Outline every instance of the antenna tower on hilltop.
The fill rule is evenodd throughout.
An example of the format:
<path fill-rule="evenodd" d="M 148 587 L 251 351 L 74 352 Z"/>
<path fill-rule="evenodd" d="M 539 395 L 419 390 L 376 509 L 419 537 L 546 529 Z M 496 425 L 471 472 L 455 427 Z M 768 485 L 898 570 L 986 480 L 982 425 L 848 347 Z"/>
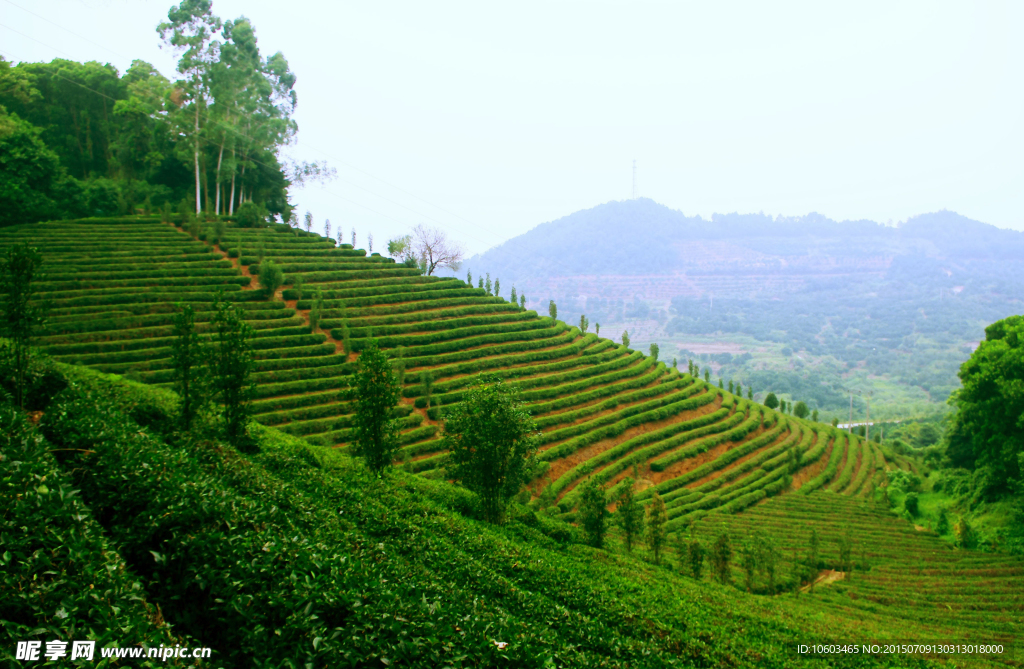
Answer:
<path fill-rule="evenodd" d="M 633 163 L 633 175 L 632 198 L 637 200 L 638 196 L 637 178 L 636 171 L 636 161 L 634 158 Z"/>

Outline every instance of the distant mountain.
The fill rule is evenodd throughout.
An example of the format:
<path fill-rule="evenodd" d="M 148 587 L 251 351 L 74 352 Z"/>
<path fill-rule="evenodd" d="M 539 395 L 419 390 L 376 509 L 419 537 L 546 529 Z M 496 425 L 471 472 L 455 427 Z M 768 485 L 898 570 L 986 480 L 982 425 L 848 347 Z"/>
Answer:
<path fill-rule="evenodd" d="M 1024 310 L 1024 233 L 1002 229 L 946 211 L 923 214 L 894 227 L 867 220 L 836 221 L 815 213 L 800 217 L 772 217 L 759 214 L 715 214 L 709 220 L 675 211 L 646 198 L 603 204 L 544 224 L 468 260 L 461 271 L 499 279 L 506 297 L 514 285 L 531 308 L 546 314 L 549 300 L 556 302 L 560 320 L 578 324 L 581 315 L 602 326 L 601 334 L 618 339 L 627 330 L 634 348 L 659 343 L 663 357 L 701 360 L 704 368 L 759 390 L 771 388 L 829 411 L 842 411 L 850 393 L 872 394 L 891 416 L 937 409 L 958 385 L 956 372 L 989 323 Z"/>
<path fill-rule="evenodd" d="M 874 272 L 901 256 L 917 256 L 963 262 L 975 260 L 1014 260 L 1024 257 L 1024 233 L 1001 229 L 946 211 L 919 215 L 895 228 L 867 220 L 837 222 L 814 212 L 802 217 L 774 218 L 760 214 L 714 214 L 709 221 L 699 216 L 687 216 L 647 198 L 610 202 L 536 226 L 530 231 L 469 259 L 464 265 L 477 276 L 484 271 L 501 278 L 504 285 L 516 284 L 537 288 L 546 288 L 544 279 L 579 276 L 639 276 L 719 273 L 741 270 L 773 274 L 833 273 L 858 268 Z"/>

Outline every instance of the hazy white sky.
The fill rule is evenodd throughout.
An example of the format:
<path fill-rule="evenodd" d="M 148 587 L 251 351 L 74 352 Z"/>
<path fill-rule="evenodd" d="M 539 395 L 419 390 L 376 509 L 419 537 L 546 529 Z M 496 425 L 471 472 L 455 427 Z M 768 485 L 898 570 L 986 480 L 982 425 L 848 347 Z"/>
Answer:
<path fill-rule="evenodd" d="M 944 208 L 996 225 L 1024 230 L 1024 38 L 1024 3 L 862 2 L 851 3 L 677 2 L 389 2 L 270 2 L 214 0 L 214 12 L 223 19 L 251 18 L 264 56 L 280 49 L 297 75 L 299 141 L 285 152 L 296 159 L 327 159 L 340 173 L 332 184 L 292 191 L 300 210 L 359 231 L 360 247 L 371 232 L 378 250 L 386 238 L 420 223 L 442 226 L 474 252 L 574 211 L 632 195 L 632 159 L 637 159 L 639 193 L 691 215 L 738 211 L 800 216 L 813 210 L 835 219 L 894 220 Z M 60 57 L 111 62 L 123 72 L 134 58 L 148 60 L 173 79 L 176 56 L 161 46 L 155 28 L 172 3 L 143 0 L 0 0 L 0 54 L 10 60 L 40 61 Z"/>

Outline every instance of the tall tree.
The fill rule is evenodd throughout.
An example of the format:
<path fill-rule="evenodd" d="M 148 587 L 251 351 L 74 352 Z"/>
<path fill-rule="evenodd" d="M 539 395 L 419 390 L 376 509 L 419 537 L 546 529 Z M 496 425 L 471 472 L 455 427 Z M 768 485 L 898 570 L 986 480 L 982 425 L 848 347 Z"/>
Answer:
<path fill-rule="evenodd" d="M 504 385 L 501 380 L 482 377 L 466 393 L 463 400 L 448 413 L 444 422 L 442 446 L 449 451 L 449 474 L 479 495 L 485 517 L 489 522 L 500 523 L 504 521 L 506 504 L 522 487 L 532 470 L 536 444 L 537 428 L 518 396 L 518 390 Z"/>
<path fill-rule="evenodd" d="M 687 555 L 691 576 L 696 580 L 701 580 L 707 551 L 701 542 L 692 536 L 687 546 Z"/>
<path fill-rule="evenodd" d="M 356 416 L 355 453 L 364 458 L 369 469 L 378 475 L 393 462 L 394 453 L 398 447 L 398 426 L 391 414 L 398 403 L 400 388 L 388 358 L 378 347 L 376 340 L 371 340 L 369 344 L 359 355 L 355 382 L 356 398 Z"/>
<path fill-rule="evenodd" d="M 1024 462 L 1024 351 L 1024 316 L 1013 316 L 987 326 L 985 339 L 958 371 L 963 387 L 952 394 L 949 403 L 957 409 L 947 433 L 947 455 L 955 466 L 971 469 L 984 468 L 991 485 L 983 494 L 1004 494 L 1013 490 L 1015 480 L 1020 485 L 1024 484 Z"/>
<path fill-rule="evenodd" d="M 622 531 L 626 542 L 627 551 L 631 552 L 634 541 L 643 534 L 644 522 L 644 510 L 642 506 L 635 498 L 633 491 L 633 479 L 627 479 L 623 486 L 622 492 L 617 504 L 615 519 Z"/>
<path fill-rule="evenodd" d="M 606 507 L 607 503 L 604 491 L 591 477 L 582 483 L 579 508 L 579 519 L 589 545 L 598 548 L 602 548 L 606 529 L 606 520 L 608 513 Z"/>
<path fill-rule="evenodd" d="M 660 555 L 667 537 L 667 531 L 665 527 L 667 516 L 665 505 L 659 494 L 655 493 L 653 499 L 647 506 L 647 517 L 646 521 L 647 529 L 647 544 L 654 554 L 655 563 L 660 565 Z"/>
<path fill-rule="evenodd" d="M 715 574 L 719 581 L 724 584 L 731 582 L 730 565 L 732 558 L 732 551 L 730 539 L 728 533 L 722 533 L 717 537 L 712 549 L 711 558 Z"/>
<path fill-rule="evenodd" d="M 191 430 L 195 419 L 206 403 L 204 366 L 208 354 L 195 327 L 195 312 L 190 304 L 179 305 L 173 321 L 172 361 L 174 386 L 180 398 L 179 417 L 181 428 L 186 431 Z"/>
<path fill-rule="evenodd" d="M 445 233 L 436 228 L 427 228 L 422 225 L 417 225 L 412 232 L 412 246 L 414 255 L 419 258 L 427 275 L 432 275 L 437 268 L 444 268 L 456 271 L 461 267 L 464 251 L 460 244 L 450 241 Z"/>
<path fill-rule="evenodd" d="M 240 308 L 225 301 L 218 295 L 214 324 L 216 329 L 213 362 L 212 382 L 223 408 L 226 436 L 231 443 L 244 450 L 251 447 L 248 431 L 248 423 L 251 411 L 250 402 L 255 389 L 251 374 L 255 366 L 255 358 L 252 345 L 254 331 L 243 319 L 244 314 Z"/>
<path fill-rule="evenodd" d="M 24 407 L 26 376 L 30 359 L 30 345 L 36 329 L 43 323 L 42 309 L 32 301 L 35 290 L 34 283 L 39 280 L 39 272 L 43 259 L 38 250 L 25 243 L 10 246 L 4 259 L 0 263 L 0 294 L 3 298 L 4 316 L 0 333 L 10 341 L 6 346 L 14 377 L 15 401 L 19 407 Z"/>
<path fill-rule="evenodd" d="M 191 104 L 191 110 L 194 118 L 193 145 L 195 184 L 196 214 L 201 214 L 200 147 L 200 114 L 209 97 L 210 75 L 212 64 L 217 60 L 220 43 L 214 39 L 221 28 L 221 20 L 212 14 L 212 0 L 183 0 L 182 4 L 173 6 L 168 14 L 168 21 L 160 23 L 157 30 L 163 40 L 182 53 L 177 70 L 188 77 L 184 90 Z"/>

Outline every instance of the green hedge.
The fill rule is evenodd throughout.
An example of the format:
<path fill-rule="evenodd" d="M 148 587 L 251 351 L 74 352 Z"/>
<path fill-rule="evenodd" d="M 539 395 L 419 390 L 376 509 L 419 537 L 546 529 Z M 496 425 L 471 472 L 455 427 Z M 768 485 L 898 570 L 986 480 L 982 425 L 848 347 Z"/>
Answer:
<path fill-rule="evenodd" d="M 797 490 L 801 494 L 807 495 L 816 490 L 831 480 L 836 474 L 843 457 L 844 453 L 848 448 L 848 443 L 847 436 L 838 432 L 833 443 L 831 455 L 827 464 L 822 473 L 806 482 Z"/>
<path fill-rule="evenodd" d="M 801 460 L 802 465 L 806 466 L 817 462 L 827 449 L 828 442 L 828 438 L 833 428 L 815 424 L 813 430 L 816 438 L 816 442 L 812 448 L 808 450 L 802 455 Z"/>
<path fill-rule="evenodd" d="M 65 357 L 83 354 L 106 353 L 136 351 L 144 349 L 157 349 L 170 346 L 174 341 L 174 337 L 153 337 L 110 342 L 88 342 L 52 345 L 44 348 L 49 355 Z M 320 344 L 326 341 L 326 336 L 322 334 L 311 334 L 308 326 L 257 330 L 252 340 L 253 348 L 257 350 L 279 348 L 281 344 L 298 345 Z"/>
<path fill-rule="evenodd" d="M 346 428 L 318 434 L 305 436 L 304 440 L 314 445 L 328 447 L 351 442 L 353 434 L 352 429 Z M 399 445 L 406 445 L 427 439 L 437 434 L 438 428 L 432 424 L 424 426 L 417 427 L 399 434 L 398 441 Z M 419 413 L 414 415 L 419 417 Z"/>
<path fill-rule="evenodd" d="M 521 363 L 564 356 L 565 346 L 573 344 L 576 337 L 572 329 L 566 328 L 561 333 L 549 339 L 531 340 L 523 340 L 468 350 L 462 350 L 434 355 L 404 356 L 407 370 L 423 367 L 432 367 L 437 369 L 439 373 L 447 367 L 461 363 L 468 365 L 475 365 L 483 359 L 483 364 L 479 369 L 486 369 L 487 360 L 497 361 L 502 360 L 502 365 L 508 364 L 509 356 L 516 355 L 516 360 Z M 462 367 L 462 371 L 453 373 L 468 373 L 473 367 Z M 397 351 L 388 351 L 389 355 L 395 356 Z M 446 376 L 452 372 L 445 371 Z"/>
<path fill-rule="evenodd" d="M 118 363 L 132 363 L 166 359 L 171 356 L 171 348 L 168 346 L 90 354 L 70 354 L 60 355 L 47 351 L 49 355 L 63 362 L 85 365 L 102 365 L 107 368 L 111 368 Z M 286 357 L 290 354 L 297 358 L 310 356 L 311 346 L 321 343 L 327 338 L 321 334 L 280 338 L 254 339 L 254 348 L 257 359 L 264 357 L 269 358 L 279 358 Z M 132 371 L 134 364 L 128 364 L 124 371 Z M 335 347 L 327 344 L 328 352 L 333 352 Z"/>
<path fill-rule="evenodd" d="M 528 337 L 532 330 L 542 330 L 550 327 L 550 323 L 534 319 L 525 319 L 517 322 L 501 322 L 493 324 L 455 328 L 423 333 L 391 336 L 379 336 L 373 331 L 373 335 L 381 348 L 395 348 L 403 346 L 410 350 L 413 356 L 417 348 L 450 342 L 452 340 L 461 340 L 483 335 L 523 334 Z M 357 332 L 351 333 L 353 349 L 357 351 L 369 345 L 370 329 L 361 329 Z M 340 329 L 333 329 L 330 334 L 338 341 L 344 337 Z"/>
<path fill-rule="evenodd" d="M 12 662 L 14 641 L 37 640 L 44 642 L 54 639 L 93 639 L 99 648 L 110 646 L 199 645 L 193 639 L 171 632 L 171 626 L 161 622 L 120 555 L 108 541 L 103 530 L 51 454 L 52 448 L 18 411 L 5 402 L 0 404 L 0 509 L 0 593 L 0 627 L 11 645 L 1 653 Z M 147 662 L 139 666 L 154 666 L 160 662 Z"/>
<path fill-rule="evenodd" d="M 302 421 L 320 418 L 336 417 L 355 413 L 355 406 L 350 402 L 336 400 L 333 402 L 320 404 L 311 406 L 273 412 L 266 412 L 259 415 L 258 419 L 261 424 L 269 426 L 274 426 L 294 421 Z M 413 408 L 409 405 L 400 404 L 392 409 L 391 416 L 399 418 L 408 416 L 413 413 Z"/>
<path fill-rule="evenodd" d="M 37 341 L 39 346 L 52 346 L 64 343 L 73 344 L 81 344 L 95 342 L 108 342 L 152 338 L 173 338 L 174 326 L 168 325 L 143 327 L 143 326 L 132 327 L 126 324 L 123 328 L 67 335 L 51 335 L 39 337 Z M 309 327 L 301 317 L 295 316 L 288 317 L 286 313 L 281 313 L 284 318 L 270 319 L 260 319 L 248 323 L 258 336 L 266 332 L 281 331 L 277 334 L 286 334 L 285 327 L 295 332 L 309 332 Z M 205 312 L 206 318 L 196 318 L 196 331 L 200 334 L 213 333 L 215 329 L 209 318 L 211 312 Z M 165 321 L 173 317 L 164 316 Z"/>
<path fill-rule="evenodd" d="M 638 378 L 646 379 L 649 383 L 640 383 L 640 390 L 630 391 L 629 386 L 633 383 L 617 384 L 621 387 L 619 393 L 608 399 L 576 409 L 542 416 L 534 419 L 539 429 L 544 430 L 560 424 L 579 421 L 589 416 L 617 408 L 622 405 L 634 403 L 661 396 L 674 390 L 682 391 L 693 386 L 693 379 L 687 375 L 674 379 L 667 375 L 662 375 L 657 368 Z M 534 404 L 529 407 L 530 413 L 540 414 L 544 412 L 537 410 L 553 403 Z M 699 388 L 694 387 L 686 391 L 689 395 L 697 392 Z M 654 383 L 661 376 L 661 383 Z"/>
<path fill-rule="evenodd" d="M 700 386 L 694 384 L 690 377 L 671 379 L 666 375 L 662 375 L 662 382 L 630 392 L 626 389 L 609 399 L 573 410 L 565 411 L 535 419 L 539 429 L 544 430 L 566 423 L 575 423 L 593 415 L 616 409 L 623 405 L 645 404 L 652 399 L 656 402 L 652 407 L 676 401 L 680 397 L 686 397 L 694 394 L 700 390 Z M 646 375 L 652 382 L 656 380 L 661 371 L 655 367 Z M 539 405 L 535 404 L 529 407 L 530 411 L 534 412 Z M 547 433 L 554 433 L 553 429 Z"/>
<path fill-rule="evenodd" d="M 64 321 L 55 323 L 55 319 L 50 318 L 41 330 L 44 337 L 154 327 L 166 326 L 171 328 L 177 308 L 172 305 L 173 309 L 157 314 L 135 315 L 125 312 L 118 317 L 106 318 L 94 317 L 84 321 L 76 316 Z M 256 321 L 288 319 L 296 318 L 294 310 L 286 309 L 284 304 L 279 302 L 264 302 L 265 305 L 274 305 L 274 308 L 257 310 L 245 309 L 245 319 L 253 327 L 262 327 Z M 212 321 L 215 311 L 209 303 L 202 303 L 195 310 L 195 323 L 204 323 Z M 255 306 L 261 303 L 249 303 L 244 306 Z M 211 308 L 202 309 L 207 306 Z"/>
<path fill-rule="evenodd" d="M 319 435 L 324 433 L 331 432 L 338 435 L 342 429 L 346 436 L 339 441 L 351 441 L 352 434 L 351 430 L 354 426 L 354 414 L 349 414 L 320 419 L 295 421 L 279 425 L 276 427 L 283 432 L 297 436 Z M 406 412 L 404 416 L 393 416 L 396 420 L 398 430 L 408 430 L 422 425 L 424 417 L 420 414 Z M 267 424 L 261 420 L 261 424 Z"/>
<path fill-rule="evenodd" d="M 697 480 L 713 472 L 723 468 L 740 458 L 774 441 L 785 428 L 786 424 L 783 418 L 775 426 L 754 438 L 726 451 L 713 461 L 704 464 L 679 476 L 659 484 L 642 492 L 638 497 L 646 498 L 657 492 L 664 494 L 677 489 L 692 481 Z M 753 431 L 749 424 L 757 418 L 751 418 L 732 430 L 724 433 L 717 434 L 704 440 L 701 445 L 708 450 L 714 446 L 733 439 L 734 435 L 740 433 L 748 434 Z"/>
<path fill-rule="evenodd" d="M 847 450 L 847 457 L 840 476 L 829 486 L 828 490 L 839 493 L 843 492 L 846 488 L 851 483 L 858 460 L 858 453 L 863 453 L 865 440 L 855 437 Z"/>
<path fill-rule="evenodd" d="M 718 429 L 730 412 L 730 408 L 720 408 L 714 412 L 688 420 L 666 428 L 632 438 L 601 453 L 578 465 L 555 481 L 551 485 L 556 494 L 572 483 L 589 474 L 599 467 L 608 465 L 590 477 L 601 485 L 633 465 L 644 463 L 651 453 L 657 453 L 678 444 Z M 575 489 L 560 501 L 559 506 L 564 510 L 574 508 L 579 500 Z M 641 448 L 627 457 L 626 456 L 639 447 L 654 442 L 658 442 L 647 448 Z M 671 438 L 666 439 L 666 435 L 675 435 Z M 705 393 L 713 397 L 714 393 Z"/>
<path fill-rule="evenodd" d="M 558 385 L 519 392 L 520 399 L 529 404 L 537 400 L 571 394 L 589 386 L 600 385 L 625 377 L 636 376 L 654 364 L 653 359 L 643 359 L 639 364 L 615 371 L 589 377 L 579 381 L 565 383 Z M 464 397 L 466 391 L 455 391 L 447 393 L 433 395 L 434 404 L 447 405 L 457 403 Z M 551 379 L 568 377 L 577 378 L 576 374 L 566 373 L 544 378 Z M 415 402 L 418 408 L 426 407 L 426 397 L 418 397 Z M 514 383 L 508 385 L 518 385 Z"/>
<path fill-rule="evenodd" d="M 623 356 L 619 350 L 596 356 L 578 356 L 567 360 L 539 365 L 512 368 L 504 367 L 491 372 L 494 376 L 505 380 L 532 377 L 513 381 L 507 385 L 523 390 L 535 387 L 563 383 L 584 377 L 592 376 L 631 365 L 640 359 L 643 355 Z M 472 384 L 476 377 L 471 375 L 466 375 L 452 380 L 439 382 L 434 385 L 432 392 L 438 395 L 449 393 Z M 402 394 L 407 397 L 421 397 L 424 392 L 421 384 L 415 384 L 405 389 Z"/>
<path fill-rule="evenodd" d="M 565 457 L 587 446 L 600 440 L 617 436 L 632 427 L 651 421 L 661 420 L 678 414 L 684 411 L 694 409 L 714 400 L 706 396 L 711 393 L 707 393 L 694 397 L 690 397 L 676 403 L 656 409 L 627 417 L 612 424 L 590 430 L 578 436 L 556 445 L 541 452 L 537 457 L 543 461 L 551 461 Z M 657 363 L 660 368 L 664 363 Z"/>
<path fill-rule="evenodd" d="M 702 390 L 702 387 L 695 384 L 684 384 L 675 392 L 667 392 L 663 395 L 615 410 L 587 421 L 578 422 L 563 428 L 549 430 L 539 439 L 542 445 L 567 439 L 622 420 L 638 414 L 644 414 L 671 405 L 676 405 Z M 714 401 L 714 393 L 701 395 L 702 400 L 698 400 L 693 403 L 695 408 Z M 664 383 L 657 386 L 664 391 L 671 391 L 674 383 Z M 570 415 L 581 414 L 580 419 L 591 414 L 578 410 L 566 413 Z"/>
<path fill-rule="evenodd" d="M 309 407 L 328 404 L 338 404 L 341 400 L 338 388 L 334 388 L 324 392 L 314 392 L 276 397 L 272 396 L 266 399 L 254 400 L 251 405 L 254 415 L 258 418 L 265 414 L 292 410 L 304 407 Z"/>
<path fill-rule="evenodd" d="M 402 335 L 419 334 L 438 331 L 450 331 L 455 332 L 472 328 L 476 325 L 482 334 L 489 331 L 484 328 L 519 323 L 536 323 L 535 317 L 525 312 L 510 312 L 506 311 L 491 315 L 472 316 L 450 319 L 441 319 L 432 314 L 426 314 L 431 318 L 419 322 L 397 325 L 384 325 L 370 324 L 366 326 L 354 327 L 352 323 L 348 323 L 352 338 L 361 338 L 369 336 L 371 330 L 373 336 L 383 341 L 389 337 Z"/>
<path fill-rule="evenodd" d="M 848 490 L 848 494 L 856 494 L 863 486 L 873 468 L 874 456 L 874 451 L 870 441 L 864 440 L 861 444 L 861 465 Z"/>
<path fill-rule="evenodd" d="M 427 308 L 425 303 L 471 297 L 489 298 L 485 301 L 496 302 L 502 299 L 492 296 L 487 296 L 483 289 L 454 288 L 449 289 L 390 294 L 373 297 L 350 298 L 346 300 L 335 298 L 330 290 L 322 292 L 326 309 L 339 309 L 343 307 L 347 309 L 372 308 L 379 310 L 387 309 L 388 305 L 401 305 L 405 311 L 417 311 Z M 312 307 L 312 299 L 307 295 L 309 288 L 303 288 L 303 299 L 298 301 L 297 308 L 308 309 Z M 304 278 L 304 284 L 309 287 L 312 283 Z M 296 299 L 289 292 L 285 299 Z M 401 313 L 399 310 L 390 313 Z"/>
<path fill-rule="evenodd" d="M 716 435 L 684 449 L 666 455 L 651 463 L 652 471 L 661 472 L 675 463 L 711 449 L 727 441 L 740 441 L 752 432 L 760 427 L 760 419 L 756 416 L 751 416 L 739 425 L 725 432 Z"/>
<path fill-rule="evenodd" d="M 470 358 L 485 354 L 498 355 L 499 344 L 513 344 L 511 348 L 505 350 L 518 350 L 515 345 L 524 344 L 532 340 L 539 347 L 550 346 L 557 336 L 571 329 L 563 323 L 558 322 L 553 326 L 530 330 L 481 335 L 445 342 L 412 347 L 406 345 L 406 354 L 409 359 L 407 366 L 420 366 L 419 361 L 414 359 L 457 351 L 456 356 L 470 353 Z M 353 349 L 358 351 L 368 345 L 369 339 L 352 341 Z M 464 351 L 468 348 L 481 347 L 494 344 L 494 349 L 487 351 Z M 405 344 L 401 341 L 391 342 L 396 346 Z"/>
<path fill-rule="evenodd" d="M 433 309 L 425 311 L 417 310 L 404 313 L 390 313 L 386 311 L 378 314 L 362 317 L 354 317 L 350 315 L 364 311 L 355 309 L 348 310 L 332 309 L 325 310 L 325 318 L 322 322 L 324 327 L 330 329 L 340 327 L 343 319 L 351 328 L 373 327 L 376 333 L 378 326 L 412 323 L 425 323 L 434 320 L 443 320 L 476 315 L 508 313 L 526 313 L 506 302 L 485 302 L 470 304 L 466 306 Z"/>

